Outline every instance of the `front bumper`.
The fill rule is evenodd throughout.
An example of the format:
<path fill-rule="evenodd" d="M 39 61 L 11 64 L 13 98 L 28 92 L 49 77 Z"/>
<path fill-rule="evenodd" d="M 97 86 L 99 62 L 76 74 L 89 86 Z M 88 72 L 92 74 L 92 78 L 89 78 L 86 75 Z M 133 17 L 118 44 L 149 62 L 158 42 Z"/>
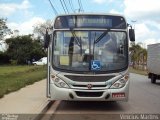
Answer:
<path fill-rule="evenodd" d="M 127 81 L 126 85 L 124 87 L 117 89 L 107 89 L 95 90 L 89 89 L 91 90 L 74 89 L 62 88 L 57 87 L 55 84 L 50 84 L 51 96 L 50 100 L 62 100 L 79 101 L 128 101 L 129 93 L 129 81 Z M 87 91 L 88 96 L 85 96 L 85 94 Z M 82 94 L 77 94 L 77 93 L 81 93 Z M 93 95 L 95 96 L 92 96 Z"/>

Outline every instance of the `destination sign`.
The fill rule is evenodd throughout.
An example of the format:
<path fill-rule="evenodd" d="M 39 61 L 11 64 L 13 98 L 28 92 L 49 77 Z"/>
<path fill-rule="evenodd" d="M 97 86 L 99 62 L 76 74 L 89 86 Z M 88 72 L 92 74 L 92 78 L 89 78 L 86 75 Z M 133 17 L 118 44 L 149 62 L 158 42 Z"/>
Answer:
<path fill-rule="evenodd" d="M 108 29 L 106 28 L 119 29 L 126 29 L 126 23 L 123 17 L 119 16 L 103 15 L 70 15 L 68 16 L 61 16 L 56 19 L 54 27 L 57 29 L 70 28 L 101 28 Z"/>
<path fill-rule="evenodd" d="M 78 27 L 104 27 L 104 26 L 108 27 L 112 27 L 112 19 L 99 18 L 95 18 L 91 17 L 93 18 L 89 17 L 79 17 L 76 19 L 69 19 L 69 26 L 75 26 L 76 25 Z"/>

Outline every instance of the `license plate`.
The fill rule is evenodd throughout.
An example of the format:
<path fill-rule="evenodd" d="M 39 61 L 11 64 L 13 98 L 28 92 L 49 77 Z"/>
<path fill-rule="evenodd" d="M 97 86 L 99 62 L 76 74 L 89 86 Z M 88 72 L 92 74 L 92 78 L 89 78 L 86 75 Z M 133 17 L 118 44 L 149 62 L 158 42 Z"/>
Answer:
<path fill-rule="evenodd" d="M 125 93 L 112 93 L 112 98 L 124 98 L 125 97 Z"/>

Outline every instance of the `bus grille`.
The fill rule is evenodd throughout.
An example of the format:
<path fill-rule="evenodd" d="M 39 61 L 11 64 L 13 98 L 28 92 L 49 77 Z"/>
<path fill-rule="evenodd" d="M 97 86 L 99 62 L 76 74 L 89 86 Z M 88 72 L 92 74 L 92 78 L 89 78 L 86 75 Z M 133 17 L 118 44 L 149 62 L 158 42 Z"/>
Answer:
<path fill-rule="evenodd" d="M 87 85 L 71 85 L 74 87 L 87 87 Z M 94 88 L 95 87 L 106 87 L 106 85 L 93 85 L 92 87 Z"/>
<path fill-rule="evenodd" d="M 114 78 L 112 77 L 116 77 L 114 75 L 106 76 L 80 76 L 70 75 L 66 75 L 64 76 L 74 81 L 79 82 L 102 82 L 109 81 L 107 80 Z"/>
<path fill-rule="evenodd" d="M 77 96 L 82 97 L 98 97 L 102 96 L 103 92 L 84 92 L 76 91 Z"/>

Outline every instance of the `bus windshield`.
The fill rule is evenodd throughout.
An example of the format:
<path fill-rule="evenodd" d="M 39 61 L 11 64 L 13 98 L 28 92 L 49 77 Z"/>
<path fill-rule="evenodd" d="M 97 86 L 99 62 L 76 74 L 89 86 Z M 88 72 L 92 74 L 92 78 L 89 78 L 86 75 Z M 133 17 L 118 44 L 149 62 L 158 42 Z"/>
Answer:
<path fill-rule="evenodd" d="M 93 71 L 97 71 L 102 72 L 100 71 L 107 72 L 114 71 L 122 69 L 126 67 L 128 63 L 128 58 L 127 54 L 128 49 L 127 42 L 127 37 L 126 32 L 114 31 L 98 31 L 92 30 L 94 31 L 90 31 L 84 30 L 86 31 L 55 31 L 53 43 L 52 62 L 53 67 L 58 69 L 62 69 L 68 71 L 89 72 Z M 94 69 L 92 68 L 97 62 L 98 68 L 99 69 Z"/>

